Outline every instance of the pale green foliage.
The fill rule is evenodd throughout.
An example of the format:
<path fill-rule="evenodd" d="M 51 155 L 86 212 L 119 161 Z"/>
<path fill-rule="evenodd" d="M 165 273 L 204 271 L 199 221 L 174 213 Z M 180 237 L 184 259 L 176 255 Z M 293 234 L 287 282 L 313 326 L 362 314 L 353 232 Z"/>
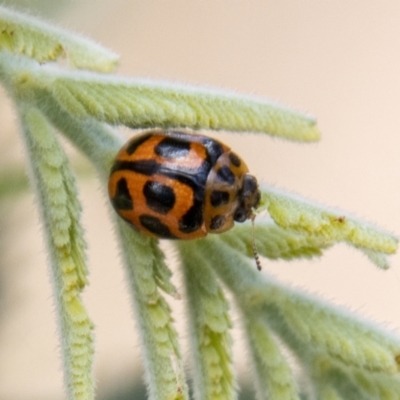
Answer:
<path fill-rule="evenodd" d="M 293 140 L 306 141 L 315 141 L 320 137 L 314 119 L 288 108 L 263 99 L 241 97 L 233 93 L 218 91 L 207 91 L 203 89 L 186 86 L 171 85 L 142 80 L 126 79 L 108 75 L 90 73 L 65 71 L 49 66 L 41 66 L 27 59 L 9 57 L 7 61 L 7 70 L 13 69 L 12 82 L 20 97 L 27 98 L 42 96 L 41 101 L 56 102 L 61 109 L 76 118 L 83 119 L 90 117 L 112 124 L 123 124 L 131 127 L 178 126 L 209 129 L 224 129 L 234 131 L 244 131 L 265 132 Z"/>
<path fill-rule="evenodd" d="M 346 313 L 316 299 L 284 287 L 265 274 L 260 275 L 254 266 L 254 260 L 246 259 L 240 249 L 226 241 L 225 235 L 221 235 L 217 238 L 208 238 L 198 242 L 181 242 L 177 245 L 183 253 L 192 255 L 184 258 L 184 265 L 203 269 L 212 268 L 223 282 L 233 294 L 242 314 L 249 336 L 255 368 L 254 373 L 262 389 L 258 392 L 259 399 L 274 398 L 297 399 L 293 391 L 294 385 L 291 372 L 281 358 L 276 355 L 276 344 L 271 334 L 277 335 L 295 355 L 301 366 L 315 383 L 315 391 L 325 390 L 327 385 L 332 387 L 340 394 L 339 399 L 347 399 L 356 389 L 361 395 L 356 398 L 364 399 L 376 392 L 380 392 L 380 399 L 397 399 L 400 395 L 399 367 L 397 357 L 400 353 L 400 340 Z M 267 397 L 266 391 L 283 397 Z M 375 385 L 365 385 L 370 380 L 375 381 Z M 202 277 L 211 276 L 200 270 Z M 206 258 L 201 258 L 200 254 L 207 254 Z M 268 234 L 264 239 L 269 240 Z"/>
<path fill-rule="evenodd" d="M 276 223 L 280 226 L 286 229 L 288 228 L 318 236 L 332 242 L 344 241 L 354 246 L 369 252 L 373 251 L 380 253 L 393 254 L 397 249 L 398 239 L 394 236 L 372 225 L 360 220 L 340 211 L 319 206 L 303 199 L 297 198 L 281 192 L 275 189 L 269 188 L 268 191 L 264 191 L 263 202 L 269 213 Z M 260 206 L 260 210 L 264 207 Z"/>
<path fill-rule="evenodd" d="M 0 7 L 0 24 L 1 28 L 0 43 L 0 47 L 11 51 L 12 53 L 25 55 L 34 59 L 41 63 L 57 60 L 62 57 L 67 57 L 68 61 L 72 67 L 87 69 L 104 72 L 110 72 L 114 70 L 118 61 L 118 56 L 93 42 L 81 37 L 62 30 L 62 29 L 49 25 L 44 22 L 13 11 L 4 7 Z"/>
<path fill-rule="evenodd" d="M 20 104 L 19 110 L 25 139 L 32 170 L 33 179 L 38 195 L 38 199 L 46 232 L 51 261 L 53 279 L 56 293 L 60 327 L 64 348 L 65 381 L 70 398 L 83 400 L 93 396 L 92 358 L 93 352 L 92 323 L 87 314 L 80 296 L 81 291 L 87 282 L 87 272 L 85 262 L 85 245 L 82 229 L 79 222 L 81 209 L 78 201 L 74 178 L 71 173 L 66 156 L 55 137 L 55 133 L 42 114 L 34 108 Z"/>
<path fill-rule="evenodd" d="M 252 354 L 255 366 L 258 389 L 259 397 L 267 399 L 299 399 L 298 388 L 291 370 L 288 359 L 282 353 L 282 349 L 273 336 L 265 320 L 256 315 L 248 315 L 246 319 L 246 330 L 249 336 L 249 345 L 251 346 Z"/>
<path fill-rule="evenodd" d="M 159 249 L 155 240 L 145 237 L 133 230 L 123 221 L 119 221 L 119 231 L 124 251 L 124 256 L 130 284 L 135 300 L 135 307 L 140 319 L 143 332 L 144 350 L 144 358 L 146 365 L 146 378 L 149 388 L 150 399 L 178 399 L 189 398 L 183 372 L 181 355 L 179 349 L 177 334 L 174 327 L 170 309 L 164 298 L 159 291 L 159 287 L 168 293 L 176 296 L 176 291 L 169 281 L 171 274 L 164 262 L 163 255 Z"/>
<path fill-rule="evenodd" d="M 234 131 L 246 131 L 263 132 L 300 141 L 313 141 L 319 138 L 319 133 L 316 128 L 314 119 L 269 101 L 250 99 L 232 94 L 195 88 L 174 86 L 141 80 L 113 79 L 101 76 L 87 76 L 85 80 L 80 81 L 68 74 L 50 74 L 46 76 L 52 80 L 50 87 L 48 81 L 44 82 L 45 86 L 51 88 L 52 95 L 63 108 L 73 115 L 83 118 L 88 115 L 109 123 L 121 123 L 131 127 L 166 126 L 181 126 L 208 129 L 224 129 Z M 35 78 L 35 85 L 40 84 L 40 80 Z"/>
<path fill-rule="evenodd" d="M 198 253 L 196 248 L 190 248 L 187 252 L 183 246 L 181 250 L 181 255 L 184 266 L 186 293 L 188 300 L 188 314 L 191 319 L 193 355 L 195 359 L 193 366 L 196 375 L 195 384 L 195 390 L 199 399 L 216 399 L 221 400 L 234 398 L 235 382 L 232 366 L 232 359 L 231 352 L 232 342 L 229 332 L 232 325 L 229 316 L 229 306 L 221 287 L 217 284 L 215 273 L 208 267 L 203 254 Z"/>
<path fill-rule="evenodd" d="M 253 373 L 259 399 L 295 400 L 304 394 L 293 368 L 288 352 L 307 378 L 315 398 L 326 400 L 341 399 L 400 399 L 399 359 L 400 340 L 377 328 L 311 297 L 286 288 L 255 268 L 251 240 L 252 234 L 250 224 L 239 226 L 227 233 L 195 241 L 176 241 L 176 245 L 184 273 L 184 290 L 180 295 L 170 282 L 171 274 L 156 240 L 146 238 L 119 219 L 116 224 L 142 342 L 146 379 L 150 398 L 156 400 L 189 399 L 178 335 L 165 295 L 172 301 L 182 296 L 186 299 L 190 335 L 194 393 L 197 400 L 236 399 L 237 382 L 233 366 L 230 307 L 221 283 L 231 292 L 240 313 L 254 366 Z M 32 172 L 32 181 L 41 213 L 50 256 L 59 321 L 67 391 L 71 400 L 90 400 L 94 398 L 92 371 L 92 324 L 79 297 L 87 282 L 84 240 L 80 222 L 80 205 L 68 161 L 56 138 L 54 127 L 66 137 L 94 163 L 104 188 L 112 161 L 124 139 L 110 125 L 122 124 L 132 127 L 177 127 L 259 132 L 299 141 L 317 141 L 319 134 L 314 118 L 269 101 L 225 92 L 104 75 L 93 71 L 110 72 L 116 64 L 116 55 L 89 41 L 0 7 L 0 79 L 16 103 Z M 397 237 L 339 211 L 332 210 L 270 187 L 264 187 L 260 212 L 267 209 L 271 220 L 257 218 L 254 232 L 259 253 L 268 258 L 290 259 L 323 255 L 323 250 L 340 241 L 362 250 L 378 267 L 388 268 L 386 256 L 397 250 Z M 69 60 L 70 70 L 56 63 L 63 55 Z"/>

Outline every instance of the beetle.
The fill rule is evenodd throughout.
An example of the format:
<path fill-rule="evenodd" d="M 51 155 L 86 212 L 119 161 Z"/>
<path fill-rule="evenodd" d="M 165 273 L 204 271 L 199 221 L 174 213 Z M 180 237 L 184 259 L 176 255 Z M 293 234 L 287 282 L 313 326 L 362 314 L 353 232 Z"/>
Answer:
<path fill-rule="evenodd" d="M 248 172 L 248 168 L 244 161 L 225 144 L 208 136 L 180 130 L 164 130 L 158 129 L 147 131 L 128 140 L 118 153 L 112 166 L 109 178 L 108 191 L 111 202 L 118 215 L 139 231 L 148 236 L 170 239 L 196 239 L 204 237 L 209 233 L 222 233 L 232 228 L 235 222 L 243 222 L 249 219 L 254 220 L 254 210 L 259 205 L 261 196 L 256 178 Z"/>

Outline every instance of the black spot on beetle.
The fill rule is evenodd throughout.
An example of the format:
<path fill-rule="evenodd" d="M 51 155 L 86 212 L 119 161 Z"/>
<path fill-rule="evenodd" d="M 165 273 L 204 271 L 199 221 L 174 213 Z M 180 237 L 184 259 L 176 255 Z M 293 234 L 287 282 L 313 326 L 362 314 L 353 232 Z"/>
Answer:
<path fill-rule="evenodd" d="M 177 138 L 169 137 L 164 138 L 159 144 L 155 146 L 154 150 L 156 154 L 162 157 L 171 159 L 182 158 L 186 157 L 190 151 L 190 142 L 181 140 Z"/>
<path fill-rule="evenodd" d="M 216 215 L 211 219 L 210 226 L 210 230 L 216 230 L 222 227 L 224 224 L 226 220 L 225 216 L 221 215 Z"/>
<path fill-rule="evenodd" d="M 230 161 L 235 167 L 239 167 L 241 165 L 241 161 L 240 159 L 235 153 L 231 152 L 230 151 L 229 156 Z"/>
<path fill-rule="evenodd" d="M 118 210 L 129 210 L 133 209 L 133 200 L 130 194 L 126 179 L 122 178 L 118 180 L 116 190 L 115 196 L 111 199 L 112 201 L 113 206 Z"/>
<path fill-rule="evenodd" d="M 219 157 L 223 154 L 223 149 L 221 144 L 215 140 L 209 137 L 203 136 L 202 138 L 201 136 L 201 141 L 205 148 L 206 148 L 207 154 L 207 160 L 210 165 L 214 165 L 217 161 Z"/>
<path fill-rule="evenodd" d="M 254 193 L 258 190 L 258 186 L 257 181 L 255 177 L 249 174 L 246 174 L 244 178 L 243 185 L 243 196 L 247 196 L 250 194 Z"/>
<path fill-rule="evenodd" d="M 238 222 L 244 222 L 248 217 L 248 212 L 246 212 L 246 209 L 242 206 L 237 208 L 234 214 L 234 220 Z"/>
<path fill-rule="evenodd" d="M 173 207 L 175 203 L 175 194 L 172 188 L 155 181 L 149 181 L 144 185 L 143 189 L 143 193 L 146 199 L 146 203 L 149 208 L 161 214 L 167 214 Z"/>
<path fill-rule="evenodd" d="M 228 166 L 225 165 L 218 169 L 218 170 L 216 175 L 218 179 L 225 182 L 230 185 L 233 185 L 235 181 L 235 176 L 232 172 Z"/>
<path fill-rule="evenodd" d="M 146 141 L 152 134 L 153 133 L 149 132 L 132 138 L 129 143 L 126 149 L 126 153 L 129 155 L 132 155 L 140 145 Z"/>
<path fill-rule="evenodd" d="M 229 201 L 229 193 L 224 191 L 215 190 L 211 192 L 210 199 L 211 205 L 214 207 L 219 207 L 228 203 Z"/>
<path fill-rule="evenodd" d="M 193 205 L 179 221 L 179 230 L 184 233 L 190 233 L 195 231 L 200 228 L 203 223 L 203 202 L 195 198 Z"/>
<path fill-rule="evenodd" d="M 142 226 L 152 233 L 161 238 L 173 239 L 177 238 L 170 232 L 168 226 L 161 222 L 158 218 L 148 215 L 140 215 L 139 219 Z"/>

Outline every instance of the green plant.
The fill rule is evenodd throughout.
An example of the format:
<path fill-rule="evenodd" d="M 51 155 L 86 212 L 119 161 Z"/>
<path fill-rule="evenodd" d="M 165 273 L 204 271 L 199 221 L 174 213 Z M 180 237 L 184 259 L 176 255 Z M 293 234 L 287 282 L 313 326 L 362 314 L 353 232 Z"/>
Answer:
<path fill-rule="evenodd" d="M 118 60 L 114 54 L 87 40 L 1 7 L 0 12 L 0 79 L 15 103 L 31 168 L 32 183 L 37 195 L 52 266 L 54 293 L 57 303 L 67 391 L 70 399 L 89 400 L 94 398 L 92 368 L 93 352 L 93 326 L 81 300 L 81 293 L 87 282 L 84 233 L 80 224 L 80 204 L 68 159 L 58 141 L 56 131 L 66 136 L 94 165 L 105 188 L 111 163 L 124 140 L 112 126 L 121 124 L 132 128 L 175 127 L 265 133 L 297 141 L 315 141 L 320 137 L 314 119 L 272 102 L 225 92 L 139 80 L 121 78 L 112 74 Z M 235 399 L 236 379 L 232 364 L 229 306 L 222 284 L 231 292 L 241 314 L 253 360 L 258 399 L 299 399 L 302 393 L 291 366 L 281 349 L 283 344 L 291 351 L 312 385 L 311 396 L 321 399 L 400 399 L 400 340 L 373 326 L 311 297 L 286 288 L 255 269 L 251 244 L 251 226 L 244 224 L 227 233 L 196 241 L 175 241 L 184 275 L 189 320 L 194 371 L 194 391 L 197 399 Z M 143 343 L 147 386 L 150 399 L 188 399 L 188 393 L 178 337 L 166 298 L 180 296 L 170 282 L 171 273 L 156 240 L 146 238 L 116 218 L 116 226 Z M 388 268 L 386 255 L 396 252 L 398 240 L 394 236 L 342 212 L 332 210 L 264 185 L 262 189 L 262 204 L 258 212 L 267 210 L 271 218 L 257 221 L 255 232 L 258 250 L 264 257 L 288 259 L 319 256 L 326 248 L 343 241 L 362 251 L 380 268 Z M 56 63 L 64 56 L 69 62 L 68 68 Z"/>

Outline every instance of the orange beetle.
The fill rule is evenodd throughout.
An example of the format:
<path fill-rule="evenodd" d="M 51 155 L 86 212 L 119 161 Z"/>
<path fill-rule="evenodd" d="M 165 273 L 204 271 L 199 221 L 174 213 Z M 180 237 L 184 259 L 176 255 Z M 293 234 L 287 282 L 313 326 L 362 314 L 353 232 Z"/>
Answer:
<path fill-rule="evenodd" d="M 248 173 L 248 169 L 243 160 L 226 145 L 207 136 L 175 130 L 152 130 L 131 138 L 120 150 L 112 167 L 109 179 L 109 195 L 113 206 L 119 215 L 139 231 L 151 237 L 174 239 L 195 239 L 203 237 L 210 233 L 222 233 L 233 227 L 235 221 L 241 222 L 254 217 L 253 210 L 260 204 L 260 193 L 256 178 Z"/>

